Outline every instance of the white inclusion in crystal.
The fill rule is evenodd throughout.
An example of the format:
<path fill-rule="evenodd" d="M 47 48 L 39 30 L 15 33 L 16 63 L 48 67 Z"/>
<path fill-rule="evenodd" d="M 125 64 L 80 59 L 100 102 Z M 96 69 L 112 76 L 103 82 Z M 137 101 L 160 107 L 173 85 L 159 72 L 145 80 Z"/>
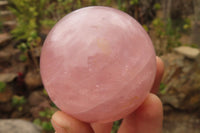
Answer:
<path fill-rule="evenodd" d="M 92 68 L 89 68 L 88 71 L 91 72 L 92 70 Z"/>
<path fill-rule="evenodd" d="M 125 68 L 125 69 L 127 72 L 129 68 L 128 67 L 130 66 L 126 65 Z"/>
<path fill-rule="evenodd" d="M 96 85 L 96 88 L 99 88 L 99 85 Z"/>
<path fill-rule="evenodd" d="M 142 84 L 142 80 L 141 79 L 138 83 L 140 86 Z"/>
<path fill-rule="evenodd" d="M 122 72 L 122 76 L 125 76 L 128 70 L 129 70 L 129 66 L 127 65 L 125 65 L 124 70 Z"/>

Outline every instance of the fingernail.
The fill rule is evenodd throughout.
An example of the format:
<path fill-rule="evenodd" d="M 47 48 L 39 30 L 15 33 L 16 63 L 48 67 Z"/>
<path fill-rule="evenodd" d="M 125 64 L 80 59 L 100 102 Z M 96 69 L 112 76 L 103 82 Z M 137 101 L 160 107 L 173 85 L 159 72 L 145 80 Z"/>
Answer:
<path fill-rule="evenodd" d="M 58 117 L 57 119 L 57 117 L 53 117 L 51 120 L 52 125 L 54 128 L 55 129 L 55 133 L 69 133 L 69 127 L 66 122 L 65 124 L 64 121 L 61 121 L 63 120 Z"/>

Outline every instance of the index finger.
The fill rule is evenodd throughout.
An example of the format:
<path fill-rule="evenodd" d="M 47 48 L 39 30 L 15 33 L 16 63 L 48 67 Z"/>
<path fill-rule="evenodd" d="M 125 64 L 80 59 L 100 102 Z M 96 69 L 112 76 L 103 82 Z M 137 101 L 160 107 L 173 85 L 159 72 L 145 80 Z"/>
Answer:
<path fill-rule="evenodd" d="M 151 93 L 157 94 L 156 93 L 158 92 L 161 80 L 162 80 L 162 77 L 164 73 L 164 64 L 161 58 L 160 57 L 156 57 L 157 65 L 157 70 L 155 78 L 154 83 L 152 87 Z"/>

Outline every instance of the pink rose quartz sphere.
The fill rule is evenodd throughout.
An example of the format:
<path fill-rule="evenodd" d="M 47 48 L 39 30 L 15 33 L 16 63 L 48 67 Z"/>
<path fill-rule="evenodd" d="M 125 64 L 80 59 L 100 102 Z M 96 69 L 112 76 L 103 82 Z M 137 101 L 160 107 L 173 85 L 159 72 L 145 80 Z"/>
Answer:
<path fill-rule="evenodd" d="M 51 99 L 61 110 L 77 119 L 87 122 L 109 122 L 123 118 L 138 108 L 146 98 L 153 84 L 156 72 L 156 58 L 154 49 L 151 41 L 148 35 L 140 24 L 130 16 L 123 12 L 109 7 L 93 6 L 95 7 L 88 7 L 77 10 L 63 17 L 53 28 L 48 35 L 44 43 L 42 50 L 40 63 L 42 80 L 47 91 Z"/>

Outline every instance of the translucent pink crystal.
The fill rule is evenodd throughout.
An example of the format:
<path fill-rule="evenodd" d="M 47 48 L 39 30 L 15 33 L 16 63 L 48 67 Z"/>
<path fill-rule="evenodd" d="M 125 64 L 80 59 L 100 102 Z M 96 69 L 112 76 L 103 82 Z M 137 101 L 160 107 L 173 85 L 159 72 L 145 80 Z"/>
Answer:
<path fill-rule="evenodd" d="M 113 8 L 95 6 L 97 7 L 88 7 L 77 10 L 62 18 L 53 28 L 46 39 L 42 50 L 41 59 L 41 74 L 44 85 L 51 99 L 61 110 L 78 119 L 87 122 L 110 122 L 124 117 L 135 110 L 144 100 L 148 94 L 152 86 L 156 71 L 155 52 L 151 40 L 145 31 L 139 23 L 131 17 L 125 13 Z"/>

